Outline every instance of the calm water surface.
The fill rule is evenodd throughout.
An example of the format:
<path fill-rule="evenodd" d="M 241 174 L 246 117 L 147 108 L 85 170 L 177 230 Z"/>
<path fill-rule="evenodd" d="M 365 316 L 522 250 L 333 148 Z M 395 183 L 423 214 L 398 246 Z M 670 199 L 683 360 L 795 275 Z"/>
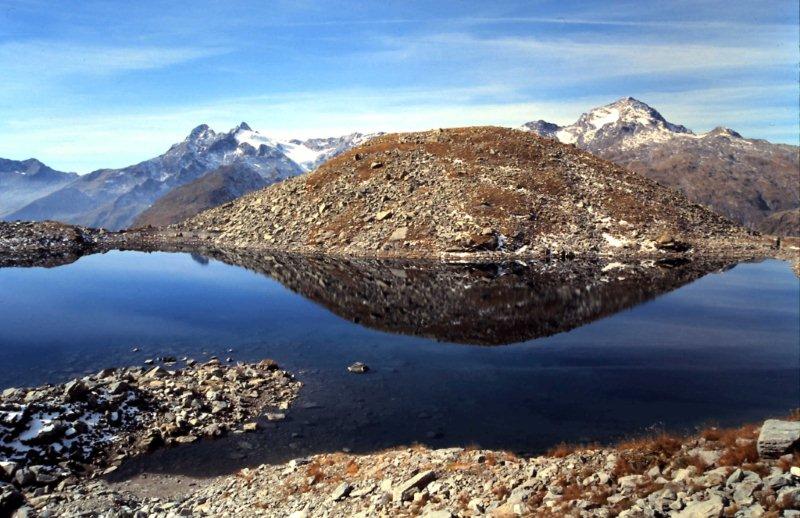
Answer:
<path fill-rule="evenodd" d="M 491 299 L 492 283 L 485 285 L 476 305 L 456 303 L 445 317 L 465 328 L 462 342 L 493 342 L 494 346 L 458 344 L 435 318 L 444 318 L 414 295 L 409 301 L 391 302 L 391 287 L 371 273 L 364 276 L 367 282 L 350 287 L 345 277 L 305 279 L 302 267 L 281 281 L 310 297 L 306 298 L 266 275 L 189 254 L 114 252 L 86 257 L 60 268 L 0 268 L 0 387 L 56 382 L 109 366 L 141 364 L 145 358 L 172 355 L 202 359 L 211 355 L 242 361 L 274 358 L 306 384 L 288 419 L 252 437 L 257 447 L 238 454 L 234 438 L 164 451 L 137 467 L 159 462 L 162 470 L 197 471 L 197 458 L 217 456 L 207 472 L 224 472 L 244 464 L 297 457 L 302 454 L 346 448 L 359 451 L 415 442 L 439 446 L 474 444 L 532 452 L 562 441 L 604 441 L 656 427 L 678 430 L 706 423 L 733 424 L 785 413 L 800 404 L 800 285 L 786 263 L 775 261 L 740 265 L 722 273 L 713 273 L 643 303 L 598 319 L 618 295 L 606 293 L 600 302 L 570 294 L 566 303 L 526 298 L 539 288 L 522 286 L 511 306 L 527 317 L 510 323 Z M 519 336 L 540 336 L 541 332 L 502 334 L 503 326 L 545 326 L 559 331 L 559 314 L 589 311 L 591 318 L 572 321 L 569 331 L 520 342 Z M 385 291 L 388 307 L 371 309 L 367 292 L 351 298 L 349 292 L 376 285 Z M 347 373 L 346 366 L 355 361 L 365 361 L 373 370 L 362 376 Z M 444 285 L 427 291 L 454 297 L 462 285 Z M 399 278 L 410 283 L 405 272 L 390 270 Z M 314 288 L 323 296 L 310 296 Z"/>

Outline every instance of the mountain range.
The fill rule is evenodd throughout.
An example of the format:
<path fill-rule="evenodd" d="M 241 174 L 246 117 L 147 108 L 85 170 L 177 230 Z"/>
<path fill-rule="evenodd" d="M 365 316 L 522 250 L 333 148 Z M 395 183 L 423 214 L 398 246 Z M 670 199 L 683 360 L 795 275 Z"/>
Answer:
<path fill-rule="evenodd" d="M 731 129 L 718 127 L 706 133 L 696 134 L 684 126 L 670 123 L 657 111 L 641 101 L 628 97 L 584 113 L 574 124 L 563 126 L 541 120 L 525 123 L 521 129 L 571 144 L 681 191 L 692 201 L 710 206 L 719 213 L 746 226 L 772 233 L 798 235 L 800 231 L 795 223 L 800 209 L 800 155 L 798 146 L 771 143 L 764 140 L 748 139 Z"/>
<path fill-rule="evenodd" d="M 470 127 L 381 135 L 328 161 L 311 173 L 283 181 L 201 213 L 178 226 L 183 235 L 201 235 L 216 245 L 340 255 L 417 258 L 457 258 L 471 252 L 504 252 L 544 259 L 552 255 L 581 257 L 659 254 L 658 249 L 681 250 L 722 247 L 748 237 L 744 229 L 701 205 L 689 201 L 683 194 L 575 147 L 515 129 L 495 127 Z"/>
<path fill-rule="evenodd" d="M 33 201 L 57 190 L 78 178 L 78 174 L 57 171 L 47 166 L 38 160 L 32 159 L 19 161 L 0 158 L 0 218 L 21 208 Z"/>
<path fill-rule="evenodd" d="M 159 157 L 120 169 L 101 169 L 83 176 L 53 170 L 36 160 L 16 161 L 0 159 L 0 219 L 44 220 L 48 219 L 114 230 L 134 226 L 158 226 L 180 222 L 206 209 L 231 201 L 249 192 L 314 169 L 330 159 L 381 134 L 353 134 L 330 138 L 278 140 L 268 138 L 243 123 L 229 131 L 217 133 L 203 123 Z M 682 192 L 692 201 L 703 204 L 739 223 L 770 234 L 800 235 L 800 160 L 797 146 L 744 138 L 734 130 L 720 127 L 699 135 L 682 125 L 669 122 L 659 112 L 641 101 L 628 97 L 584 113 L 574 124 L 564 126 L 541 120 L 525 123 L 520 129 L 576 146 Z"/>
<path fill-rule="evenodd" d="M 279 141 L 268 138 L 253 130 L 244 122 L 227 132 L 218 133 L 204 124 L 194 128 L 188 136 L 158 157 L 122 169 L 101 169 L 76 178 L 59 188 L 6 215 L 4 219 L 37 220 L 51 219 L 69 223 L 115 230 L 131 226 L 144 211 L 152 209 L 151 216 L 144 218 L 145 224 L 154 214 L 161 214 L 159 222 L 170 223 L 175 221 L 163 219 L 168 212 L 186 213 L 186 207 L 153 208 L 154 203 L 172 191 L 202 179 L 209 174 L 230 183 L 229 196 L 235 196 L 308 171 L 323 161 L 369 137 L 359 134 L 329 139 L 320 139 Z M 193 206 L 197 211 L 214 206 L 202 204 L 229 201 L 218 192 L 198 197 Z M 206 179 L 195 191 L 215 184 L 211 179 Z"/>

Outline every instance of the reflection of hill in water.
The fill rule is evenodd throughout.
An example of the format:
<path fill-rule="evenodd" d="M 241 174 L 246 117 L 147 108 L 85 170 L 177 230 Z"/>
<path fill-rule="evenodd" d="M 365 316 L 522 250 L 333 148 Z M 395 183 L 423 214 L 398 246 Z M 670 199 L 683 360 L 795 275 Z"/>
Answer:
<path fill-rule="evenodd" d="M 227 263 L 238 265 L 272 277 L 291 290 L 325 307 L 343 318 L 381 331 L 422 336 L 450 342 L 489 345 L 514 343 L 566 331 L 633 306 L 675 289 L 725 265 L 721 262 L 663 267 L 638 268 L 605 272 L 568 263 L 530 267 L 517 263 L 497 265 L 460 265 L 436 263 L 340 259 L 277 254 L 254 255 L 247 253 L 214 251 L 209 256 Z"/>

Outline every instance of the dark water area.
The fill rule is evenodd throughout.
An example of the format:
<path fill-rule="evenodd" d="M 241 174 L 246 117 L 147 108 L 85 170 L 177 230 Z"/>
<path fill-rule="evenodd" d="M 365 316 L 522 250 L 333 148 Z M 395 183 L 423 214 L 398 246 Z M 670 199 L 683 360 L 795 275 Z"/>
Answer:
<path fill-rule="evenodd" d="M 653 268 L 642 271 L 613 270 L 602 273 L 533 271 L 519 264 L 484 267 L 342 262 L 284 257 L 221 257 L 246 267 L 184 253 L 109 252 L 54 268 L 4 268 L 0 273 L 0 387 L 54 383 L 110 366 L 139 365 L 146 359 L 167 355 L 252 361 L 272 357 L 306 384 L 284 422 L 264 424 L 264 431 L 165 450 L 125 465 L 119 474 L 154 470 L 211 475 L 262 462 L 282 461 L 312 453 L 345 449 L 361 452 L 416 442 L 436 447 L 472 445 L 536 453 L 559 442 L 607 441 L 656 428 L 679 431 L 710 423 L 729 425 L 785 414 L 800 403 L 800 283 L 786 263 L 771 260 L 728 268 L 715 264 L 712 273 L 696 268 Z M 350 374 L 345 367 L 358 360 L 372 369 L 365 375 Z"/>

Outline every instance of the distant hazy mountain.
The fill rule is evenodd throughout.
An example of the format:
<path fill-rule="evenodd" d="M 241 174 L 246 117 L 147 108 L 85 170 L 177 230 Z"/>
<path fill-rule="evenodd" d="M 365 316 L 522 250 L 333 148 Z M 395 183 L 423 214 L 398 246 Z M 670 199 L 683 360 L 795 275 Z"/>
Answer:
<path fill-rule="evenodd" d="M 670 123 L 653 108 L 631 97 L 586 112 L 573 125 L 561 126 L 541 120 L 524 124 L 522 129 L 571 144 L 682 191 L 693 201 L 710 206 L 725 216 L 753 228 L 758 228 L 765 219 L 775 213 L 800 208 L 800 147 L 782 144 L 773 144 L 763 140 L 747 139 L 731 129 L 719 127 L 707 133 L 696 134 L 682 125 Z M 790 225 L 791 218 L 776 219 L 770 229 L 783 234 L 798 234 L 798 229 Z"/>
<path fill-rule="evenodd" d="M 218 172 L 216 176 L 178 193 L 150 211 L 140 222 L 170 222 L 179 215 L 191 215 L 237 193 L 242 194 L 312 169 L 328 158 L 363 141 L 367 136 L 356 134 L 329 139 L 278 141 L 268 138 L 253 130 L 245 122 L 226 133 L 217 133 L 204 124 L 195 128 L 184 141 L 173 145 L 164 155 L 121 169 L 102 169 L 80 177 L 65 187 L 32 202 L 8 215 L 6 219 L 40 220 L 52 219 L 70 223 L 116 230 L 130 225 L 156 202 L 175 189 L 201 179 L 210 172 Z M 197 197 L 190 204 L 186 197 L 192 193 Z M 179 201 L 184 207 L 167 206 Z M 205 187 L 214 192 L 202 192 Z"/>
<path fill-rule="evenodd" d="M 238 164 L 221 167 L 189 183 L 171 190 L 138 216 L 132 226 L 139 227 L 150 225 L 161 226 L 179 222 L 208 208 L 217 206 L 237 198 L 247 193 L 266 186 L 272 183 L 256 172 Z"/>
<path fill-rule="evenodd" d="M 0 218 L 26 205 L 32 201 L 55 191 L 78 178 L 78 174 L 57 171 L 47 166 L 38 160 L 34 159 L 19 161 L 0 158 Z"/>

